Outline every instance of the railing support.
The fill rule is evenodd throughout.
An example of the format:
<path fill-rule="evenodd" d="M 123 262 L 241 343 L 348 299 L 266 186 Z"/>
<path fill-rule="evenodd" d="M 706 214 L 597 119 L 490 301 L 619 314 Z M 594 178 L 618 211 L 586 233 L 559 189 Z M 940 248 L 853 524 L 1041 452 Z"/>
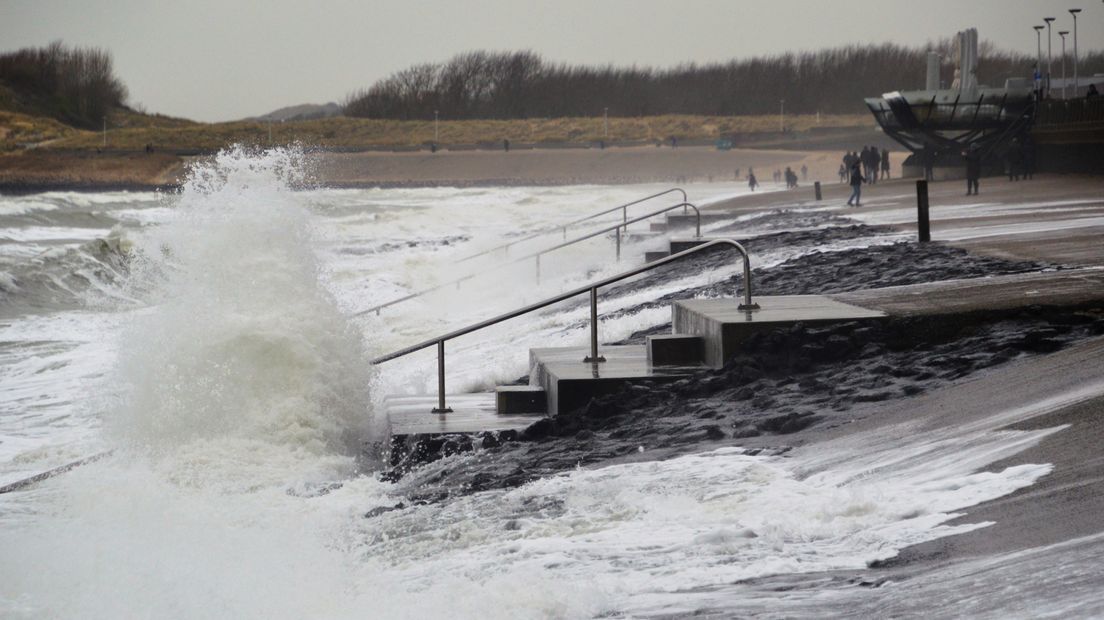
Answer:
<path fill-rule="evenodd" d="M 438 407 L 432 409 L 432 413 L 439 414 L 453 413 L 452 409 L 446 406 L 445 387 L 445 357 L 444 340 L 439 340 L 437 344 L 438 354 Z"/>
<path fill-rule="evenodd" d="M 616 243 L 616 259 L 619 263 L 621 256 L 621 230 L 619 226 L 615 231 Z"/>
<path fill-rule="evenodd" d="M 598 355 L 598 324 L 597 301 L 597 286 L 590 288 L 590 355 L 584 358 L 583 362 L 592 363 L 599 363 L 607 361 L 604 357 Z"/>
<path fill-rule="evenodd" d="M 918 232 L 919 242 L 930 242 L 929 210 L 928 185 L 927 181 L 921 180 L 916 181 L 917 196 L 918 218 Z"/>
<path fill-rule="evenodd" d="M 700 210 L 694 205 L 690 203 L 680 203 L 653 212 L 632 218 L 626 222 L 607 227 L 544 249 L 533 253 L 517 257 L 510 262 L 502 262 L 494 268 L 510 264 L 526 261 L 531 258 L 536 258 L 537 281 L 539 284 L 541 276 L 540 271 L 541 267 L 539 256 L 590 239 L 624 228 L 627 235 L 627 225 L 645 220 L 681 207 L 685 210 L 694 209 L 696 214 L 696 237 L 701 238 L 701 217 Z M 454 283 L 456 281 L 450 281 L 405 296 L 401 298 L 360 311 L 355 316 L 375 312 L 379 315 L 379 309 L 397 304 L 407 300 L 419 297 L 427 293 L 441 289 Z M 471 274 L 460 279 L 470 279 L 475 274 Z"/>
<path fill-rule="evenodd" d="M 730 239 L 716 239 L 700 245 L 577 289 L 572 290 L 541 301 L 448 333 L 409 347 L 372 359 L 373 364 L 383 363 L 429 347 L 436 344 L 438 349 L 438 407 L 434 409 L 434 413 L 447 413 L 451 411 L 445 404 L 445 387 L 444 342 L 490 326 L 549 306 L 588 292 L 590 296 L 590 354 L 583 362 L 594 363 L 593 370 L 597 374 L 597 363 L 604 362 L 604 358 L 598 355 L 598 337 L 597 292 L 600 287 L 606 286 L 679 260 L 706 249 L 723 245 L 734 247 L 742 256 L 745 289 L 743 302 L 737 307 L 749 314 L 758 309 L 760 305 L 752 303 L 752 291 L 750 258 L 745 248 L 739 243 Z"/>

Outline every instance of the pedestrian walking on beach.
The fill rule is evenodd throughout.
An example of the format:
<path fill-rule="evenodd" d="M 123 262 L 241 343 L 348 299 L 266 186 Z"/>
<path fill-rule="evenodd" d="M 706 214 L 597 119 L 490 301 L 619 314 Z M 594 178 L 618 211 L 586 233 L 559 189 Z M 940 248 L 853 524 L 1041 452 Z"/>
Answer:
<path fill-rule="evenodd" d="M 967 196 L 978 194 L 979 181 L 981 172 L 981 153 L 977 145 L 972 145 L 967 152 L 964 153 L 966 160 Z"/>
<path fill-rule="evenodd" d="M 503 144 L 504 150 L 505 152 L 509 152 L 510 147 L 510 143 L 508 139 L 503 139 Z"/>
<path fill-rule="evenodd" d="M 747 178 L 750 191 L 754 192 L 759 185 L 756 177 L 751 167 L 749 167 L 748 176 Z"/>
<path fill-rule="evenodd" d="M 890 179 L 890 171 L 891 167 L 890 162 L 889 153 L 888 149 L 882 149 L 881 154 L 881 171 L 883 179 Z"/>
<path fill-rule="evenodd" d="M 842 162 L 838 170 L 839 182 L 842 183 L 847 183 L 847 167 Z"/>
<path fill-rule="evenodd" d="M 847 203 L 848 206 L 853 206 L 857 207 L 861 206 L 860 202 L 861 196 L 861 185 L 866 181 L 861 168 L 861 162 L 857 161 L 852 166 L 850 175 L 850 182 L 852 189 L 852 193 Z"/>
<path fill-rule="evenodd" d="M 808 170 L 807 165 L 803 164 L 801 168 L 801 179 L 803 182 L 807 181 L 807 176 Z"/>

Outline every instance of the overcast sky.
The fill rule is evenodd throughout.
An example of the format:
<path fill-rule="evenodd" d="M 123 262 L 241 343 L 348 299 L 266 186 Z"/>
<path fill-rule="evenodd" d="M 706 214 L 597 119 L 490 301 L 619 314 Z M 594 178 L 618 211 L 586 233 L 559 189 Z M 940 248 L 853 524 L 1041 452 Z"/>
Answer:
<path fill-rule="evenodd" d="M 1000 46 L 1034 54 L 1036 40 L 1032 27 L 1046 14 L 1056 17 L 1053 40 L 1055 57 L 1060 49 L 1059 30 L 1073 30 L 1068 7 L 1085 8 L 1078 21 L 1080 50 L 1104 48 L 1104 4 L 1095 0 L 693 0 L 323 0 L 0 0 L 0 51 L 55 41 L 108 48 L 114 55 L 116 72 L 130 89 L 131 101 L 152 111 L 206 121 L 231 120 L 264 113 L 286 105 L 340 101 L 351 91 L 414 63 L 444 60 L 461 51 L 531 49 L 549 60 L 593 64 L 668 66 L 688 61 L 707 62 L 856 43 L 893 42 L 915 46 L 971 26 Z"/>

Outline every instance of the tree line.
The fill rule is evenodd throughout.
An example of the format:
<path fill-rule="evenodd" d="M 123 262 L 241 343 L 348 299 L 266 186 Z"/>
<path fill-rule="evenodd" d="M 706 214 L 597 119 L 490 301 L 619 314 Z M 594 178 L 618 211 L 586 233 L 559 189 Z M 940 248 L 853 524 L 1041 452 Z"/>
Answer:
<path fill-rule="evenodd" d="M 555 64 L 530 51 L 500 52 L 474 51 L 458 54 L 446 62 L 419 64 L 396 72 L 365 89 L 350 92 L 343 103 L 346 116 L 402 120 L 434 118 L 435 112 L 446 119 L 503 119 L 601 116 L 607 108 L 610 115 L 626 117 L 666 114 L 689 114 L 719 116 L 778 113 L 783 101 L 787 113 L 865 113 L 862 98 L 900 89 L 923 89 L 925 80 L 927 51 L 935 51 L 943 55 L 942 76 L 945 84 L 951 84 L 953 71 L 953 39 L 947 38 L 917 49 L 893 44 L 857 45 L 708 64 L 687 63 L 667 69 Z M 1031 77 L 1035 57 L 997 49 L 987 41 L 979 45 L 979 82 L 1000 87 L 1008 77 Z M 1082 76 L 1104 70 L 1104 53 L 1094 52 L 1082 57 Z"/>
<path fill-rule="evenodd" d="M 27 48 L 0 55 L 0 80 L 22 93 L 28 94 L 36 99 L 34 107 L 44 108 L 43 112 L 71 125 L 89 128 L 98 127 L 103 117 L 114 108 L 123 105 L 127 98 L 127 88 L 114 74 L 112 57 L 109 51 L 91 47 L 68 47 L 58 40 L 45 47 Z"/>

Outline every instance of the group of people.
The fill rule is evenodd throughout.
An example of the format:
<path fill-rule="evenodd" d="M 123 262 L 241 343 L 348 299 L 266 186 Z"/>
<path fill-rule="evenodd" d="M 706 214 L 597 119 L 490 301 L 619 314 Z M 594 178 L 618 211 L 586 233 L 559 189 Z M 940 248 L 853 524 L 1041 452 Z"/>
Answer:
<path fill-rule="evenodd" d="M 890 179 L 890 158 L 888 149 L 879 149 L 875 146 L 864 146 L 860 152 L 849 152 L 844 154 L 839 170 L 840 182 L 848 182 L 852 188 L 852 192 L 847 202 L 848 206 L 861 206 L 861 187 L 863 183 L 875 184 L 879 179 Z"/>
<path fill-rule="evenodd" d="M 888 148 L 880 150 L 875 146 L 864 146 L 860 152 L 849 152 L 844 154 L 838 173 L 841 183 L 851 182 L 853 170 L 857 165 L 860 169 L 861 178 L 867 183 L 874 184 L 880 179 L 890 179 L 890 161 Z"/>
<path fill-rule="evenodd" d="M 785 181 L 787 189 L 792 189 L 798 187 L 798 174 L 788 165 L 784 171 L 777 169 L 772 173 L 772 178 L 775 183 Z M 755 191 L 760 185 L 752 167 L 748 168 L 747 180 L 750 190 Z M 807 180 L 808 170 L 808 166 L 803 164 L 800 169 L 802 182 Z M 737 179 L 741 169 L 737 168 L 735 172 Z"/>

